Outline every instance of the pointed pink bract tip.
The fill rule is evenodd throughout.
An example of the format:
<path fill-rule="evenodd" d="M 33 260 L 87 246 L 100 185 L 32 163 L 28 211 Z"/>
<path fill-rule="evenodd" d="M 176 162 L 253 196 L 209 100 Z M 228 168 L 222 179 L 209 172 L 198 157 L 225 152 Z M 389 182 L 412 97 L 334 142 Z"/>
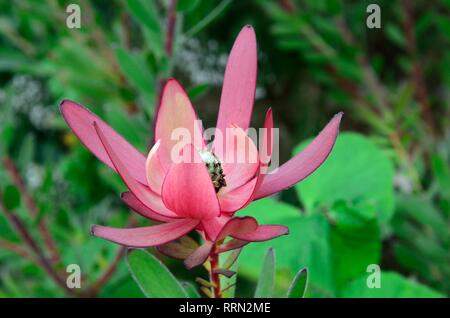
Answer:
<path fill-rule="evenodd" d="M 91 225 L 90 232 L 91 235 L 96 236 L 95 234 L 97 226 L 98 225 Z"/>
<path fill-rule="evenodd" d="M 59 104 L 60 108 L 62 108 L 66 103 L 67 105 L 67 101 L 68 102 L 70 101 L 66 99 L 63 99 Z"/>
<path fill-rule="evenodd" d="M 332 121 L 334 121 L 334 120 L 338 122 L 338 125 L 337 129 L 339 133 L 341 121 L 344 114 L 344 112 L 340 111 L 342 112 L 339 112 L 333 116 Z"/>
<path fill-rule="evenodd" d="M 253 38 L 251 39 L 256 41 L 256 36 L 254 28 L 249 23 L 242 28 L 237 37 L 238 39 L 241 36 L 245 36 L 245 35 L 250 37 Z"/>

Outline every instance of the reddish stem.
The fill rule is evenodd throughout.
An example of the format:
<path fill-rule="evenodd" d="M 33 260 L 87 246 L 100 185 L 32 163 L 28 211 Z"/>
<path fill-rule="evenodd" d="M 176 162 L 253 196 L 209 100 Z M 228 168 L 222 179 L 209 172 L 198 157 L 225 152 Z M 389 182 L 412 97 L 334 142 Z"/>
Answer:
<path fill-rule="evenodd" d="M 24 202 L 31 216 L 34 218 L 38 217 L 39 211 L 37 206 L 28 190 L 22 177 L 19 171 L 14 163 L 10 157 L 7 156 L 3 158 L 3 162 L 6 169 L 12 180 L 21 193 L 24 199 Z M 48 229 L 44 219 L 41 219 L 38 224 L 38 228 L 51 255 L 52 262 L 56 263 L 59 262 L 60 258 L 56 245 Z"/>
<path fill-rule="evenodd" d="M 289 0 L 278 0 L 279 5 L 281 8 L 287 12 L 288 12 L 292 13 L 296 11 L 296 6 Z"/>
<path fill-rule="evenodd" d="M 36 258 L 32 255 L 30 254 L 28 249 L 25 248 L 20 245 L 10 241 L 2 239 L 0 239 L 0 248 L 2 248 L 18 255 L 29 260 L 31 262 L 39 266 L 40 266 L 40 264 Z"/>
<path fill-rule="evenodd" d="M 7 208 L 3 202 L 1 195 L 0 196 L 0 209 L 3 210 L 6 217 L 10 223 L 15 229 L 23 240 L 30 248 L 36 255 L 40 265 L 49 275 L 55 282 L 58 285 L 68 293 L 72 294 L 75 292 L 68 288 L 65 282 L 58 274 L 54 269 L 51 264 L 47 259 L 40 249 L 36 242 L 31 235 L 22 220 L 15 215 Z"/>
<path fill-rule="evenodd" d="M 174 34 L 176 23 L 176 12 L 177 0 L 171 0 L 169 7 L 169 11 L 167 23 L 166 27 L 165 46 L 166 55 L 171 56 L 173 52 L 173 42 Z"/>
<path fill-rule="evenodd" d="M 214 298 L 222 298 L 222 293 L 219 274 L 214 271 L 220 267 L 219 260 L 219 255 L 216 250 L 216 247 L 214 247 L 209 257 L 210 265 L 210 279 L 211 281 L 213 294 Z"/>
<path fill-rule="evenodd" d="M 410 54 L 413 64 L 413 71 L 412 75 L 414 84 L 416 89 L 416 94 L 421 107 L 421 111 L 431 133 L 434 133 L 434 122 L 429 102 L 427 89 L 425 83 L 422 67 L 422 63 L 419 61 L 417 49 L 416 37 L 414 27 L 414 15 L 412 3 L 410 0 L 402 0 L 402 4 L 405 16 L 404 25 L 407 48 Z"/>

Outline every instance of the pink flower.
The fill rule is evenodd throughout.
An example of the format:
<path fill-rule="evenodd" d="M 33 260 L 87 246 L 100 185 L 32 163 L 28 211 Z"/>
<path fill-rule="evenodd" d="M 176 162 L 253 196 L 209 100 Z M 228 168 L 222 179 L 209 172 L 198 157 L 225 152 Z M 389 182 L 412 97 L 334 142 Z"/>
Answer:
<path fill-rule="evenodd" d="M 137 228 L 114 228 L 97 225 L 92 226 L 93 235 L 130 247 L 147 247 L 160 246 L 175 240 L 193 230 L 200 231 L 206 242 L 186 260 L 187 267 L 191 267 L 203 263 L 216 243 L 229 236 L 235 239 L 221 246 L 221 251 L 237 248 L 253 241 L 265 241 L 288 233 L 288 229 L 280 225 L 260 225 L 252 217 L 232 217 L 235 212 L 256 200 L 273 194 L 291 186 L 305 178 L 317 169 L 328 156 L 336 140 L 342 114 L 337 114 L 305 150 L 284 164 L 275 173 L 265 174 L 272 150 L 272 130 L 273 126 L 272 111 L 268 109 L 264 123 L 265 131 L 260 152 L 246 133 L 250 122 L 254 99 L 257 69 L 256 39 L 252 26 L 245 26 L 237 37 L 228 60 L 223 83 L 219 114 L 216 129 L 224 133 L 228 127 L 234 131 L 231 139 L 227 135 L 214 141 L 212 150 L 208 150 L 202 137 L 195 139 L 182 147 L 177 154 L 189 154 L 191 161 L 174 162 L 172 152 L 177 143 L 171 136 L 175 129 L 182 128 L 193 136 L 202 136 L 203 132 L 188 96 L 176 80 L 169 79 L 164 89 L 157 117 L 155 132 L 156 143 L 146 157 L 132 146 L 108 125 L 86 109 L 74 102 L 66 100 L 61 103 L 61 111 L 68 125 L 90 151 L 119 174 L 130 191 L 122 194 L 122 200 L 132 209 L 143 216 L 162 223 L 154 226 Z M 229 153 L 244 153 L 246 161 L 227 160 Z"/>

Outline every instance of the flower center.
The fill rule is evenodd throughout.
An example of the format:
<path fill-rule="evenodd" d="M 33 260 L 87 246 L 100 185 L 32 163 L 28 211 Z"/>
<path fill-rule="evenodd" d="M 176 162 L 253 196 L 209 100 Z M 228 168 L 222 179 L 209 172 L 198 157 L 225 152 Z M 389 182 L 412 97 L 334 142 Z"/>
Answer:
<path fill-rule="evenodd" d="M 216 193 L 222 188 L 226 186 L 225 175 L 223 172 L 223 169 L 219 160 L 213 153 L 206 150 L 202 150 L 199 152 L 202 160 L 205 164 L 215 189 Z"/>

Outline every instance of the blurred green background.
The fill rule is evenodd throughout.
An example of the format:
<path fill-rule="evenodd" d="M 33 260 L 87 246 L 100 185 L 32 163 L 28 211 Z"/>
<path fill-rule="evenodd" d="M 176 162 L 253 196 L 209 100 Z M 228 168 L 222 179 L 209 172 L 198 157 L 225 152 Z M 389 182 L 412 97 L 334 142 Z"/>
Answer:
<path fill-rule="evenodd" d="M 143 297 L 128 271 L 123 250 L 111 243 L 88 235 L 92 223 L 123 227 L 131 223 L 148 224 L 147 220 L 132 215 L 118 197 L 125 187 L 119 178 L 87 151 L 71 133 L 60 115 L 58 105 L 63 98 L 72 99 L 90 108 L 144 153 L 152 140 L 152 122 L 161 87 L 167 77 L 175 77 L 185 86 L 205 126 L 210 128 L 215 124 L 226 57 L 239 30 L 246 24 L 254 25 L 258 42 L 258 81 L 252 125 L 260 128 L 266 108 L 273 107 L 275 126 L 280 128 L 280 161 L 284 162 L 297 152 L 339 111 L 346 112 L 336 146 L 326 163 L 308 179 L 275 197 L 257 201 L 239 214 L 255 216 L 260 222 L 284 224 L 290 226 L 290 235 L 264 243 L 255 243 L 245 247 L 240 259 L 236 295 L 242 297 L 252 296 L 266 250 L 274 246 L 277 257 L 277 295 L 283 295 L 297 270 L 306 266 L 309 271 L 308 297 L 447 297 L 450 293 L 450 124 L 449 86 L 450 82 L 450 1 L 375 1 L 381 7 L 381 29 L 366 28 L 367 6 L 374 1 L 302 0 L 246 0 L 64 1 L 0 0 L 0 190 L 2 197 L 0 220 L 0 297 L 57 297 L 70 296 Z M 179 279 L 192 282 L 197 276 L 206 277 L 204 270 L 186 271 L 180 261 L 171 260 L 154 251 Z M 82 290 L 64 289 L 67 264 L 80 264 L 82 273 Z M 75 2 L 81 7 L 81 29 L 66 28 L 66 6 Z M 380 289 L 369 289 L 366 284 L 368 264 L 379 264 L 382 271 Z"/>

